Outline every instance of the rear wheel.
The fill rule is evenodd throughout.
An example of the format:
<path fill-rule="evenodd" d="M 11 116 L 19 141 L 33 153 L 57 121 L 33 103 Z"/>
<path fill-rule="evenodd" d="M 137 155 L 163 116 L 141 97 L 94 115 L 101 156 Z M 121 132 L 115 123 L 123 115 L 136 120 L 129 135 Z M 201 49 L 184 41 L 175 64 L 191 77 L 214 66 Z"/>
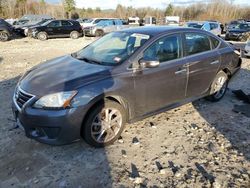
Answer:
<path fill-rule="evenodd" d="M 37 34 L 37 38 L 42 41 L 44 41 L 48 39 L 48 36 L 46 32 L 40 32 Z"/>
<path fill-rule="evenodd" d="M 0 41 L 4 42 L 9 40 L 9 36 L 7 32 L 4 31 L 0 31 Z"/>
<path fill-rule="evenodd" d="M 98 105 L 90 112 L 85 122 L 84 126 L 82 130 L 83 132 L 82 134 L 85 141 L 89 144 L 95 147 L 101 147 L 112 144 L 113 143 L 118 139 L 122 132 L 124 128 L 125 120 L 125 112 L 123 107 L 119 104 L 115 102 L 111 101 L 105 101 L 105 102 Z"/>
<path fill-rule="evenodd" d="M 211 101 L 216 102 L 223 98 L 224 94 L 225 95 L 228 85 L 228 76 L 225 72 L 221 71 L 216 75 L 216 76 L 211 86 L 210 93 L 211 95 L 207 97 L 206 98 Z"/>
<path fill-rule="evenodd" d="M 75 31 L 72 31 L 70 34 L 70 38 L 74 39 L 78 39 L 79 37 L 79 32 Z"/>

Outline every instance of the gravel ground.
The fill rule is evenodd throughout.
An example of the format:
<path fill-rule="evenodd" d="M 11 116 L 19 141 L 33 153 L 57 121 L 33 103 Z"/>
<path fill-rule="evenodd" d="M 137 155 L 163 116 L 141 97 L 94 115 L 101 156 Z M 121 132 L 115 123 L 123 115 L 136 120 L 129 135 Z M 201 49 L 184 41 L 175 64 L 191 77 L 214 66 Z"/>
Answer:
<path fill-rule="evenodd" d="M 45 60 L 79 50 L 93 40 L 82 38 L 77 40 L 65 39 L 52 39 L 44 42 L 32 39 L 25 38 L 14 40 L 0 44 L 0 123 L 0 187 L 96 187 L 213 187 L 217 188 L 224 187 L 250 187 L 250 119 L 243 115 L 232 111 L 234 104 L 243 104 L 232 93 L 232 89 L 241 89 L 250 95 L 250 59 L 244 58 L 241 72 L 233 80 L 225 97 L 219 103 L 212 103 L 202 99 L 175 109 L 126 126 L 121 139 L 111 146 L 101 149 L 96 149 L 89 146 L 82 141 L 69 145 L 55 147 L 42 144 L 26 138 L 20 129 L 11 129 L 14 123 L 10 106 L 13 91 L 19 77 L 27 70 Z"/>

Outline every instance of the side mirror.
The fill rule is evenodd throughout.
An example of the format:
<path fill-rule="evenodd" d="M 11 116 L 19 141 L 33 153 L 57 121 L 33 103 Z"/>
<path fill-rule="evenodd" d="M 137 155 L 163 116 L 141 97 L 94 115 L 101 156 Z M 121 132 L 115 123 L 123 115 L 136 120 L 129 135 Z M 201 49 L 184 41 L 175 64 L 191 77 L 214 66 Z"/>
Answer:
<path fill-rule="evenodd" d="M 147 60 L 141 59 L 139 62 L 141 68 L 154 68 L 159 66 L 160 64 L 161 63 L 157 60 Z"/>

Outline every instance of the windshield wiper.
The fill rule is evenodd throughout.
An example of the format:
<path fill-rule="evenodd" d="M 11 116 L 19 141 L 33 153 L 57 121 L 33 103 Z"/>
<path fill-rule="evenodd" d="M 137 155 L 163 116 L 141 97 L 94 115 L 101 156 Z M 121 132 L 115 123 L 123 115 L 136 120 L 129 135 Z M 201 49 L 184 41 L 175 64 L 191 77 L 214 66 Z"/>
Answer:
<path fill-rule="evenodd" d="M 82 61 L 89 62 L 87 63 L 101 64 L 101 62 L 91 59 L 84 57 L 80 57 L 74 56 L 76 57 L 72 56 L 75 58 Z"/>

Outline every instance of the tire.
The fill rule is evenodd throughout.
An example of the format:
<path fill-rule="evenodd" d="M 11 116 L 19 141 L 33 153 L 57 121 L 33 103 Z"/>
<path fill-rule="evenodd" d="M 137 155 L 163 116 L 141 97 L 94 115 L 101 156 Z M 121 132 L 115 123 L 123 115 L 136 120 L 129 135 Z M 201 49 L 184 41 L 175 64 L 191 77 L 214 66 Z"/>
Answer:
<path fill-rule="evenodd" d="M 90 145 L 96 147 L 103 147 L 114 143 L 120 136 L 124 128 L 124 126 L 126 118 L 126 114 L 124 109 L 119 103 L 111 101 L 108 100 L 103 102 L 92 108 L 86 119 L 82 129 L 82 135 L 84 140 Z M 104 121 L 108 119 L 106 117 L 110 118 L 110 119 L 114 120 L 112 126 L 110 123 L 113 121 Z M 104 124 L 107 123 L 106 125 Z"/>
<path fill-rule="evenodd" d="M 10 37 L 9 38 L 9 34 L 5 31 L 0 31 L 0 41 L 4 42 L 8 41 Z"/>
<path fill-rule="evenodd" d="M 74 39 L 78 39 L 79 37 L 79 32 L 75 31 L 72 31 L 70 34 L 70 38 Z"/>
<path fill-rule="evenodd" d="M 48 39 L 48 36 L 46 32 L 40 32 L 37 34 L 37 38 L 42 41 L 44 41 Z"/>
<path fill-rule="evenodd" d="M 95 33 L 96 38 L 97 37 L 101 37 L 104 36 L 104 32 L 101 30 L 97 30 Z"/>
<path fill-rule="evenodd" d="M 221 71 L 219 72 L 218 72 L 211 86 L 210 93 L 210 94 L 206 99 L 213 102 L 216 102 L 222 99 L 224 96 L 226 92 L 228 85 L 228 76 L 225 72 Z"/>

